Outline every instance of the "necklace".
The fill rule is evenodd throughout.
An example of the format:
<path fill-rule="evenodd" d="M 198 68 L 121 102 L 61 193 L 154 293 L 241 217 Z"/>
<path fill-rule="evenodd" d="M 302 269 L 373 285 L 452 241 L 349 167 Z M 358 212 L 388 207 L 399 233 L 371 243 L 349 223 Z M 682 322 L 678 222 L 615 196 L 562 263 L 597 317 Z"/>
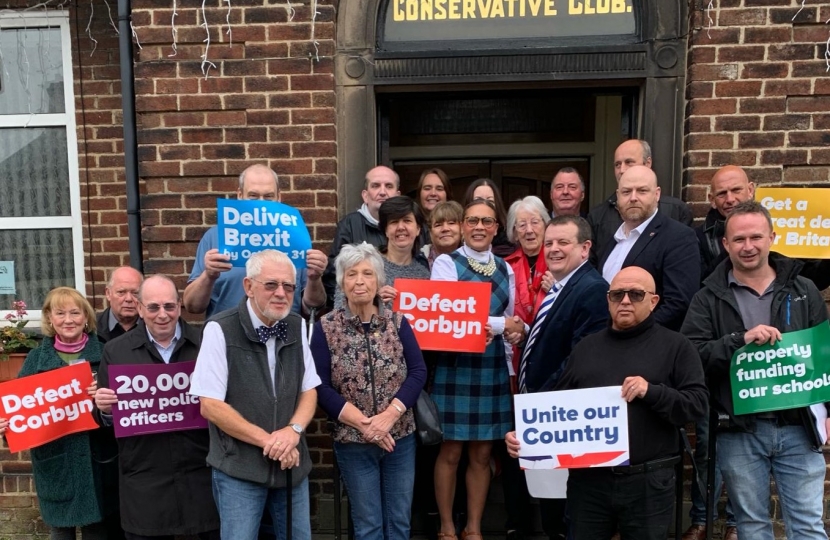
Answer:
<path fill-rule="evenodd" d="M 470 256 L 467 251 L 466 246 L 464 246 L 464 250 L 468 263 L 472 270 L 485 276 L 489 277 L 493 275 L 496 269 L 496 264 L 493 256 L 491 253 L 489 260 L 485 265 Z"/>

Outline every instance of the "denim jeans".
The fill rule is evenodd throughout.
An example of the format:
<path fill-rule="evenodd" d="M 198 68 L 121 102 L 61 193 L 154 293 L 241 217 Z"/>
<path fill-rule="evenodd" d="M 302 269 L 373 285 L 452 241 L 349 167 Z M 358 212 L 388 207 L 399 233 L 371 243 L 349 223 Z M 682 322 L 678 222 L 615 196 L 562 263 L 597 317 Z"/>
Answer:
<path fill-rule="evenodd" d="M 709 417 L 708 412 L 695 426 L 696 442 L 694 452 L 694 459 L 705 488 L 708 471 L 708 463 L 707 465 L 709 437 Z M 706 520 L 705 493 L 701 493 L 696 482 L 692 482 L 690 520 L 693 525 L 705 525 Z M 724 483 L 720 465 L 721 456 L 716 451 L 716 460 L 714 486 L 715 497 L 713 503 L 713 521 L 718 519 L 717 501 L 723 490 Z M 726 508 L 726 526 L 735 526 L 736 522 L 731 502 L 728 498 Z"/>
<path fill-rule="evenodd" d="M 780 427 L 775 420 L 756 419 L 756 433 L 740 433 L 726 432 L 718 434 L 717 451 L 721 458 L 721 468 L 733 502 L 739 538 L 751 540 L 773 540 L 774 536 L 770 513 L 770 472 L 775 480 L 780 501 L 788 540 L 827 540 L 822 519 L 825 470 L 825 462 L 822 454 L 814 449 L 811 439 L 803 426 L 784 425 Z"/>
<path fill-rule="evenodd" d="M 410 520 L 415 474 L 415 436 L 412 434 L 396 441 L 394 452 L 388 453 L 376 445 L 359 443 L 334 443 L 335 454 L 348 495 L 351 507 L 351 515 L 354 526 L 355 540 L 409 540 Z"/>
<path fill-rule="evenodd" d="M 272 518 L 276 535 L 279 540 L 286 540 L 286 488 L 268 488 L 261 485 L 231 477 L 214 468 L 212 474 L 212 485 L 214 498 L 221 520 L 221 538 L 236 540 L 257 540 L 263 512 L 267 508 Z M 311 540 L 309 491 L 307 477 L 292 490 L 292 540 Z"/>

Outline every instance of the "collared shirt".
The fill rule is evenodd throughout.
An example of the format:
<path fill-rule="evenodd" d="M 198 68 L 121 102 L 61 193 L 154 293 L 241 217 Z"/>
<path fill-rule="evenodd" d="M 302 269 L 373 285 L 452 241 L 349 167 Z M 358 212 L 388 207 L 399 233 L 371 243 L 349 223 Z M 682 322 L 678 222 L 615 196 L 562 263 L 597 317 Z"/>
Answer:
<path fill-rule="evenodd" d="M 657 209 L 653 214 L 641 224 L 632 230 L 626 236 L 625 229 L 625 223 L 623 222 L 614 234 L 614 239 L 617 243 L 603 266 L 602 273 L 604 279 L 610 284 L 617 273 L 621 270 L 625 260 L 634 245 L 657 214 Z"/>
<path fill-rule="evenodd" d="M 228 376 L 228 364 L 226 343 L 223 331 L 217 322 L 211 321 L 206 324 L 203 333 L 202 342 L 197 361 L 191 380 L 190 394 L 224 401 L 226 396 Z M 315 365 L 310 350 L 306 326 L 303 322 L 301 326 L 301 339 L 304 364 L 304 374 L 301 386 L 301 393 L 317 387 L 321 381 L 317 374 Z M 265 342 L 272 384 L 274 383 L 276 370 L 276 337 L 271 337 Z M 246 304 L 254 329 L 265 325 L 255 314 L 249 298 Z"/>
<path fill-rule="evenodd" d="M 578 266 L 568 274 L 562 279 L 555 282 L 558 287 L 560 292 L 561 292 L 575 273 L 584 265 L 589 261 L 585 260 Z M 558 298 L 558 293 L 557 296 Z"/>
<path fill-rule="evenodd" d="M 771 326 L 771 306 L 773 297 L 774 279 L 769 285 L 763 293 L 759 295 L 754 289 L 738 281 L 735 277 L 732 270 L 728 271 L 727 282 L 735 297 L 746 331 L 760 325 Z"/>
<path fill-rule="evenodd" d="M 174 336 L 168 345 L 164 346 L 157 341 L 147 328 L 147 334 L 150 341 L 159 353 L 166 364 L 169 364 L 172 354 L 177 343 L 181 338 L 181 326 L 177 321 Z"/>
<path fill-rule="evenodd" d="M 119 323 L 119 322 L 115 316 L 111 308 L 110 308 L 108 312 L 108 329 L 111 333 Z"/>

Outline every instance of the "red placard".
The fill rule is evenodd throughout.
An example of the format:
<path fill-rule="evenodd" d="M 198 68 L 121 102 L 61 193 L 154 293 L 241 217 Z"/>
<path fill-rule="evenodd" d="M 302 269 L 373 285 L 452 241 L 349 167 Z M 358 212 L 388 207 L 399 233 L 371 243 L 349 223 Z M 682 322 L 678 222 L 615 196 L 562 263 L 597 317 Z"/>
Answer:
<path fill-rule="evenodd" d="M 394 286 L 398 293 L 392 309 L 403 314 L 411 325 L 421 349 L 428 350 L 480 353 L 486 349 L 486 335 L 485 326 L 488 320 L 492 287 L 490 283 L 396 279 Z"/>
<path fill-rule="evenodd" d="M 93 382 L 92 373 L 88 362 L 80 362 L 73 365 L 39 374 L 20 378 L 0 384 L 0 403 L 3 417 L 9 420 L 9 426 L 5 433 L 10 452 L 17 452 L 36 447 L 69 434 L 99 428 L 92 416 L 93 400 L 87 393 L 87 389 Z"/>

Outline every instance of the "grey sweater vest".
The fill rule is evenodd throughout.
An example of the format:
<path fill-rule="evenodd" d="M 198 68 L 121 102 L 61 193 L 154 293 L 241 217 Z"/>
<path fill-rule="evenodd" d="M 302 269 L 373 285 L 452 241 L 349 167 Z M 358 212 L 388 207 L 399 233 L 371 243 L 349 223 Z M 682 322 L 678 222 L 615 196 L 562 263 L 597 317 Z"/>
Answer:
<path fill-rule="evenodd" d="M 302 318 L 292 313 L 284 319 L 288 326 L 288 334 L 285 344 L 277 340 L 276 347 L 277 358 L 275 384 L 272 385 L 265 344 L 259 341 L 247 309 L 246 298 L 235 308 L 220 313 L 209 319 L 219 324 L 224 334 L 228 367 L 227 391 L 225 401 L 246 420 L 270 433 L 287 426 L 298 405 L 304 373 L 304 364 L 301 337 Z M 209 465 L 232 477 L 272 488 L 286 487 L 286 475 L 278 462 L 263 456 L 261 448 L 233 438 L 211 423 L 210 428 L 210 446 L 207 461 Z M 292 470 L 292 485 L 297 486 L 309 473 L 312 467 L 304 433 L 297 448 L 300 453 L 300 464 Z"/>

